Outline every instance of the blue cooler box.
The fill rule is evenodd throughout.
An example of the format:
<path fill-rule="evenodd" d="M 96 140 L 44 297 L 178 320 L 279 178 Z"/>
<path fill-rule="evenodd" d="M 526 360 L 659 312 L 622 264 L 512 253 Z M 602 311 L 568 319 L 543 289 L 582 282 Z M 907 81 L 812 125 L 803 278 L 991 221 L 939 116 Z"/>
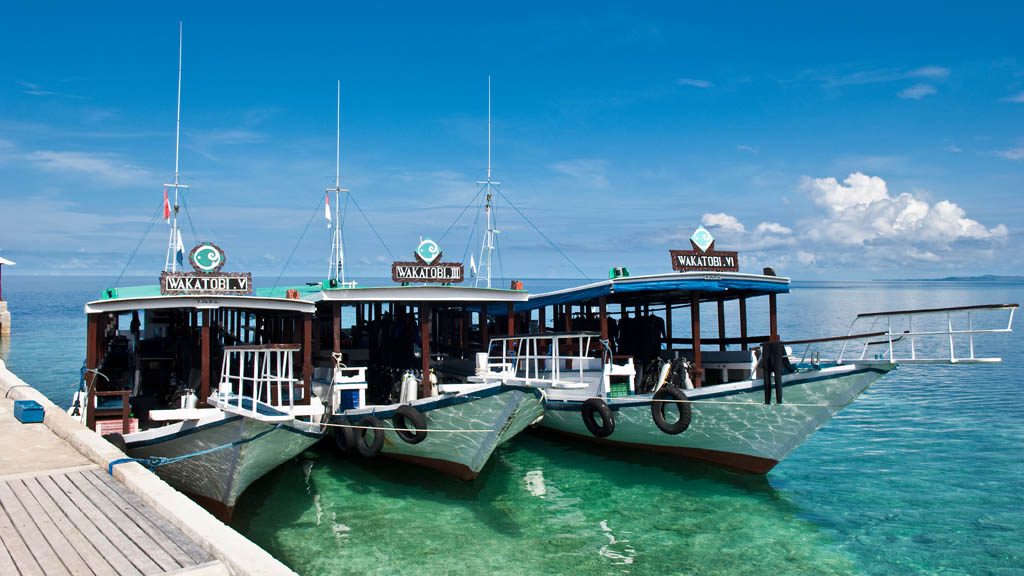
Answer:
<path fill-rule="evenodd" d="M 14 402 L 14 415 L 21 423 L 41 423 L 44 419 L 44 409 L 38 402 L 31 400 L 18 400 Z"/>

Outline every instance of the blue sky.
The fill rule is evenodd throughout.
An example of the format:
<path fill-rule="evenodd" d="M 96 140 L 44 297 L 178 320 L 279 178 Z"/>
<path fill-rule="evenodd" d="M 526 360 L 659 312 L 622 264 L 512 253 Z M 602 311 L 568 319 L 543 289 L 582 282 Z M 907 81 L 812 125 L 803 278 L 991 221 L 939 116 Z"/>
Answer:
<path fill-rule="evenodd" d="M 150 3 L 104 4 L 17 2 L 5 6 L 0 45 L 0 254 L 19 263 L 12 272 L 118 274 L 162 202 L 162 184 L 173 177 L 178 19 L 185 21 L 182 171 L 195 232 L 185 221 L 185 241 L 214 239 L 227 251 L 229 268 L 276 275 L 297 245 L 286 273 L 324 275 L 329 244 L 321 202 L 334 177 L 335 81 L 342 81 L 342 180 L 390 250 L 390 255 L 351 203 L 345 219 L 348 270 L 355 278 L 387 276 L 392 255 L 407 260 L 422 234 L 438 240 L 476 194 L 486 169 L 486 84 L 493 75 L 493 167 L 504 196 L 497 201 L 501 270 L 505 277 L 580 276 L 508 203 L 519 208 L 591 278 L 602 278 L 611 265 L 627 265 L 634 274 L 669 270 L 669 248 L 687 248 L 692 230 L 702 223 L 718 237 L 718 249 L 740 249 L 743 269 L 755 271 L 766 265 L 800 280 L 932 277 L 953 274 L 1022 274 L 1024 212 L 1024 45 L 1018 32 L 1024 9 L 1018 4 L 786 3 L 782 6 L 759 3 L 477 3 L 300 4 Z M 155 274 L 162 270 L 167 227 L 158 219 L 132 261 L 128 273 Z M 471 245 L 475 204 L 441 242 L 447 260 L 459 260 Z"/>

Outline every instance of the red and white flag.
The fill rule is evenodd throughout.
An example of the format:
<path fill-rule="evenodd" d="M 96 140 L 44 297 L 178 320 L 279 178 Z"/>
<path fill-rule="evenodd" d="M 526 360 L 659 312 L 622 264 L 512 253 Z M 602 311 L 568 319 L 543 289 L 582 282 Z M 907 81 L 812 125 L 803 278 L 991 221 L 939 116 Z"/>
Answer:
<path fill-rule="evenodd" d="M 325 219 L 326 217 L 328 227 L 330 227 L 332 221 L 331 210 L 330 212 L 329 192 L 325 196 Z"/>
<path fill-rule="evenodd" d="M 170 214 L 171 214 L 169 201 L 167 189 L 165 187 L 164 191 L 163 204 L 163 216 L 166 222 L 170 225 Z"/>

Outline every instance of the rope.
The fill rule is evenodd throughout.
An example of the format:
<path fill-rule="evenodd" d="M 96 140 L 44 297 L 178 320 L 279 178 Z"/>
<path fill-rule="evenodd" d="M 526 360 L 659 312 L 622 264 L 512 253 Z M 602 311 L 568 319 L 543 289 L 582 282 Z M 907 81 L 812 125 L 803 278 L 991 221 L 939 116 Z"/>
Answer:
<path fill-rule="evenodd" d="M 393 254 L 376 229 L 358 204 L 351 192 L 348 194 L 352 199 L 353 204 L 354 204 L 375 235 L 389 255 L 392 260 L 396 260 Z"/>
<path fill-rule="evenodd" d="M 28 388 L 32 387 L 27 384 L 15 384 L 10 387 L 5 394 L 4 398 L 6 399 L 9 398 L 9 395 L 11 391 L 17 388 L 22 387 L 28 387 Z"/>
<path fill-rule="evenodd" d="M 414 428 L 398 428 L 385 426 L 381 427 L 352 425 L 328 423 L 322 423 L 321 425 L 330 427 L 375 430 L 390 430 L 414 433 L 421 432 L 427 432 L 432 433 L 436 432 L 457 433 L 491 433 L 495 430 L 471 429 L 438 429 L 428 428 L 422 430 Z"/>
<path fill-rule="evenodd" d="M 150 232 L 155 223 L 157 216 L 162 209 L 162 204 L 153 214 L 145 233 L 139 241 L 134 250 L 130 253 L 129 257 L 112 286 L 117 286 L 122 278 L 127 269 Z"/>
<path fill-rule="evenodd" d="M 318 197 L 315 207 L 300 236 L 287 259 L 274 283 L 271 292 L 277 287 L 280 280 L 286 270 L 306 233 L 308 230 L 313 220 L 318 214 L 320 207 L 320 201 Z"/>
<path fill-rule="evenodd" d="M 276 430 L 282 428 L 280 424 L 251 437 L 226 444 L 203 450 L 170 458 L 153 456 L 146 458 L 124 458 L 111 461 L 108 466 L 108 474 L 113 474 L 113 469 L 116 465 L 129 462 L 138 462 L 152 471 L 161 466 L 171 464 L 188 459 L 208 454 L 254 441 Z"/>
<path fill-rule="evenodd" d="M 197 246 L 199 243 L 199 238 L 196 229 L 192 220 L 187 201 L 186 196 L 183 192 L 181 196 L 182 207 L 184 208 L 187 220 L 193 236 L 194 242 Z M 215 241 L 215 239 L 211 237 L 211 241 Z"/>
<path fill-rule="evenodd" d="M 545 234 L 514 204 L 511 201 L 507 196 L 499 190 L 498 192 L 513 209 L 529 224 L 564 258 L 576 269 L 584 279 L 591 280 L 576 264 L 572 259 L 571 259 Z"/>
<path fill-rule="evenodd" d="M 758 402 L 740 402 L 707 400 L 684 400 L 662 399 L 652 399 L 651 402 L 702 404 L 740 405 L 747 406 L 765 406 L 765 404 Z M 775 406 L 792 407 L 806 407 L 829 408 L 839 408 L 843 407 L 842 405 L 822 404 L 814 404 L 792 403 L 787 402 L 782 404 L 775 404 Z M 604 400 L 606 398 L 599 397 L 591 397 Z M 579 400 L 574 397 L 573 401 Z"/>
<path fill-rule="evenodd" d="M 477 193 L 473 198 L 463 209 L 453 222 L 452 222 L 438 240 L 439 244 L 447 235 L 458 222 L 468 209 L 472 205 L 476 202 L 483 190 L 485 186 L 481 186 Z"/>

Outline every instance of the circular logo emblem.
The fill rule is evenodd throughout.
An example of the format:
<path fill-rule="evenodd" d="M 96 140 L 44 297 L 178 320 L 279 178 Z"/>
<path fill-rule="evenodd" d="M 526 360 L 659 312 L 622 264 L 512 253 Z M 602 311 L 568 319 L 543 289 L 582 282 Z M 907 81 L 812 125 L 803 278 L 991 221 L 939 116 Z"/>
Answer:
<path fill-rule="evenodd" d="M 431 264 L 440 254 L 440 249 L 437 243 L 428 238 L 424 238 L 420 243 L 416 250 L 415 254 L 427 264 Z"/>
<path fill-rule="evenodd" d="M 190 252 L 189 259 L 192 266 L 199 272 L 209 273 L 219 271 L 224 264 L 226 259 L 224 251 L 214 244 L 208 242 L 204 242 L 194 247 Z"/>

